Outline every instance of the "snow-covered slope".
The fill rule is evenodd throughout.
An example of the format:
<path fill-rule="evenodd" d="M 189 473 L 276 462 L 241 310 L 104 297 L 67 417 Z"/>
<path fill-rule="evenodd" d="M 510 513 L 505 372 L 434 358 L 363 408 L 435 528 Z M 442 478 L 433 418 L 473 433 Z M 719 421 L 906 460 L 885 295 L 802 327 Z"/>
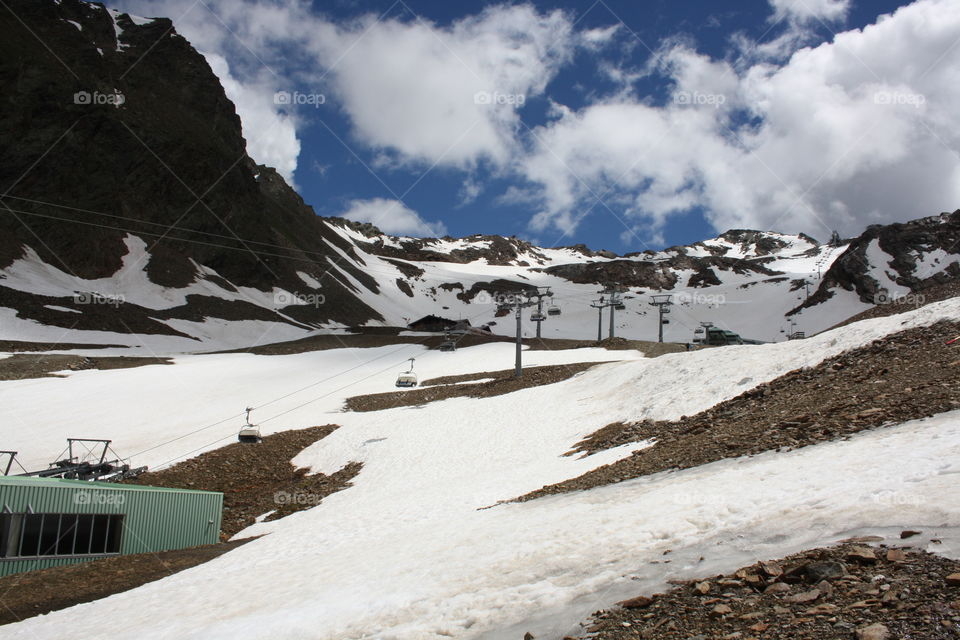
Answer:
<path fill-rule="evenodd" d="M 419 407 L 332 415 L 346 395 L 388 386 L 402 353 L 323 352 L 266 358 L 243 354 L 188 356 L 174 364 L 119 372 L 74 372 L 66 378 L 0 383 L 7 407 L 17 407 L 24 430 L 20 446 L 35 447 L 68 434 L 70 414 L 99 407 L 95 424 L 141 446 L 162 443 L 224 413 L 221 425 L 202 434 L 204 440 L 235 433 L 229 422 L 254 393 L 265 406 L 258 410 L 269 428 L 338 422 L 342 427 L 298 456 L 294 463 L 330 472 L 355 459 L 365 463 L 350 487 L 323 500 L 319 506 L 274 522 L 257 524 L 243 534 L 269 534 L 207 564 L 109 598 L 6 627 L 8 638 L 53 637 L 80 619 L 110 619 L 110 628 L 86 629 L 90 638 L 125 636 L 205 638 L 382 638 L 387 639 L 516 638 L 518 627 L 542 637 L 563 636 L 583 615 L 646 584 L 656 589 L 668 576 L 717 573 L 767 555 L 771 557 L 878 526 L 920 526 L 958 552 L 956 529 L 960 524 L 960 499 L 953 489 L 960 459 L 960 412 L 950 413 L 787 453 L 771 453 L 519 504 L 489 506 L 628 454 L 628 446 L 585 458 L 563 456 L 581 437 L 609 422 L 642 417 L 665 418 L 696 412 L 794 368 L 807 366 L 890 333 L 960 317 L 960 300 L 953 299 L 898 316 L 862 321 L 805 341 L 803 350 L 786 344 L 732 347 L 601 365 L 564 382 L 485 399 L 456 398 Z M 469 371 L 506 354 L 490 345 L 423 357 L 430 374 Z M 189 391 L 214 400 L 209 414 L 169 416 L 169 397 Z M 613 358 L 612 353 L 574 351 L 539 354 L 554 361 Z M 318 369 L 345 371 L 356 358 L 367 360 L 367 370 L 313 382 Z M 130 420 L 144 405 L 156 408 L 155 419 Z M 98 399 L 107 391 L 118 400 L 106 408 Z M 292 386 L 302 392 L 271 404 Z M 661 563 L 666 549 L 671 549 L 672 564 Z M 202 406 L 186 397 L 184 407 Z M 178 443 L 185 453 L 193 442 Z"/>
<path fill-rule="evenodd" d="M 403 327 L 427 315 L 479 325 L 495 322 L 494 333 L 513 334 L 512 317 L 496 318 L 498 296 L 531 287 L 548 287 L 554 296 L 544 304 L 559 306 L 562 314 L 548 317 L 541 328 L 543 338 L 595 339 L 599 320 L 604 338 L 609 332 L 609 309 L 601 317 L 591 305 L 603 285 L 613 282 L 623 285 L 625 309 L 615 313 L 615 335 L 632 339 L 657 340 L 659 319 L 650 296 L 670 293 L 673 303 L 664 332 L 665 341 L 688 342 L 701 322 L 709 322 L 756 341 L 780 341 L 795 330 L 815 334 L 877 304 L 900 298 L 929 284 L 960 276 L 960 248 L 949 242 L 960 226 L 960 214 L 938 218 L 940 225 L 915 242 L 902 229 L 876 228 L 849 244 L 822 245 L 809 238 L 768 232 L 734 231 L 694 245 L 622 256 L 576 248 L 543 249 L 514 238 L 483 236 L 460 239 L 425 239 L 391 237 L 335 219 L 322 221 L 330 236 L 322 239 L 331 256 L 298 272 L 295 283 L 266 290 L 234 284 L 211 268 L 193 262 L 194 278 L 184 287 L 159 286 L 150 280 L 146 267 L 152 258 L 143 239 L 128 234 L 121 268 L 108 277 L 86 280 L 46 263 L 31 248 L 0 273 L 0 285 L 22 296 L 25 301 L 4 312 L 2 339 L 131 345 L 158 351 L 200 351 L 295 339 L 318 331 L 344 328 L 345 322 L 302 320 L 301 310 L 323 308 L 327 318 L 336 318 L 345 304 L 373 310 L 380 319 L 359 322 L 366 325 Z M 100 326 L 91 313 L 107 311 L 124 321 L 121 326 Z M 523 334 L 531 338 L 537 331 L 527 312 L 523 320 Z"/>

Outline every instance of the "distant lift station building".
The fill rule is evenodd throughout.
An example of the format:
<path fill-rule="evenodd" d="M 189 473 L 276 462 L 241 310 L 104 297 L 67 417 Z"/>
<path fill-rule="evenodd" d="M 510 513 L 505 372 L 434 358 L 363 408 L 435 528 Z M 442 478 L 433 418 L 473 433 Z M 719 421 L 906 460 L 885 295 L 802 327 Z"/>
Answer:
<path fill-rule="evenodd" d="M 218 542 L 222 515 L 223 497 L 222 493 L 71 480 L 14 476 L 1 476 L 0 481 L 0 576 L 64 565 L 76 564 L 104 557 L 179 549 Z"/>

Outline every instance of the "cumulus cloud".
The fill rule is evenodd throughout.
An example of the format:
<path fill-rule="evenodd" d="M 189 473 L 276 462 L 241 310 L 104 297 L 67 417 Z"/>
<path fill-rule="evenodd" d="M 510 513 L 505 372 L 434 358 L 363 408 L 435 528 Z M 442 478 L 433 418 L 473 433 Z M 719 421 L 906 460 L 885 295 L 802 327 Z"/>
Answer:
<path fill-rule="evenodd" d="M 566 16 L 558 11 L 542 14 L 529 5 L 495 5 L 443 28 L 424 21 L 377 20 L 373 15 L 347 26 L 332 26 L 310 44 L 328 69 L 337 102 L 343 105 L 351 120 L 356 138 L 371 147 L 395 152 L 401 160 L 467 168 L 484 159 L 501 166 L 514 155 L 520 108 L 530 99 L 542 93 L 547 83 L 573 51 L 572 27 Z"/>
<path fill-rule="evenodd" d="M 281 140 L 266 138 L 248 150 L 259 161 L 295 168 L 300 145 L 290 144 L 288 129 L 310 120 L 310 113 L 294 120 L 295 112 L 271 103 L 275 91 L 303 88 L 323 95 L 326 109 L 342 108 L 352 124 L 354 142 L 380 155 L 380 163 L 396 166 L 409 163 L 470 169 L 484 160 L 501 167 L 517 153 L 520 108 L 541 92 L 578 46 L 600 47 L 617 29 L 596 29 L 576 39 L 569 17 L 561 11 L 540 13 L 531 4 L 495 5 L 441 27 L 417 16 L 386 17 L 371 14 L 338 23 L 312 11 L 309 2 L 294 0 L 279 4 L 268 0 L 210 0 L 199 5 L 189 0 L 118 0 L 120 8 L 139 15 L 171 14 L 179 31 L 214 61 L 243 119 L 248 140 L 257 140 L 256 131 L 269 127 L 284 134 Z"/>
<path fill-rule="evenodd" d="M 398 200 L 379 198 L 371 199 L 358 199 L 350 201 L 348 209 L 340 216 L 352 221 L 372 223 L 385 233 L 392 235 L 423 237 L 441 237 L 447 235 L 446 226 L 441 222 L 429 222 L 422 219 L 418 213 L 410 209 Z"/>
<path fill-rule="evenodd" d="M 661 71 L 672 84 L 672 98 L 659 107 L 637 96 L 603 100 L 577 111 L 558 109 L 556 119 L 537 130 L 532 152 L 521 162 L 525 176 L 540 189 L 540 208 L 530 227 L 571 232 L 591 207 L 602 211 L 612 201 L 629 201 L 621 210 L 630 224 L 648 228 L 652 238 L 669 217 L 701 205 L 715 227 L 777 228 L 825 237 L 832 229 L 857 234 L 866 224 L 896 221 L 954 209 L 960 201 L 959 114 L 954 106 L 960 98 L 960 46 L 960 5 L 949 0 L 921 0 L 866 28 L 839 34 L 833 42 L 799 50 L 781 65 L 760 62 L 741 68 L 710 59 L 680 44 L 664 54 Z"/>
<path fill-rule="evenodd" d="M 774 11 L 774 20 L 785 18 L 804 22 L 817 20 L 836 21 L 845 17 L 850 7 L 850 0 L 768 0 Z"/>
<path fill-rule="evenodd" d="M 244 83 L 235 79 L 225 58 L 217 54 L 207 53 L 205 57 L 220 81 L 228 98 L 234 103 L 240 117 L 249 155 L 259 163 L 274 167 L 292 185 L 300 149 L 294 118 L 289 115 L 278 112 L 273 99 L 272 80 L 261 73 L 258 78 Z"/>

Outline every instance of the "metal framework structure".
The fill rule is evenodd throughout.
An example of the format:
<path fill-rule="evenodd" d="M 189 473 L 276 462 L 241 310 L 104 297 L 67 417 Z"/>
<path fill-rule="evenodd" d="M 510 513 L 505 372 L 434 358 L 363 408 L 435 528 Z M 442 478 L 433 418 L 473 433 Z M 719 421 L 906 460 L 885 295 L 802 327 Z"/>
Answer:
<path fill-rule="evenodd" d="M 542 310 L 542 297 L 550 297 L 550 292 L 542 293 L 539 287 L 535 290 L 526 290 L 511 296 L 509 301 L 501 303 L 498 308 L 498 312 L 503 311 L 509 312 L 513 310 L 516 320 L 516 334 L 515 367 L 514 378 L 522 377 L 522 309 L 536 305 Z M 539 320 L 534 317 L 533 321 L 537 323 L 537 337 L 540 338 L 540 323 L 546 318 L 539 312 Z"/>
<path fill-rule="evenodd" d="M 536 325 L 536 338 L 541 338 L 541 324 L 547 319 L 543 312 L 543 298 L 552 298 L 553 295 L 549 288 L 541 291 L 542 288 L 538 287 L 537 292 L 528 294 L 531 299 L 535 297 L 537 309 L 535 313 L 531 314 L 531 319 Z"/>
<path fill-rule="evenodd" d="M 625 310 L 624 300 L 632 296 L 621 296 L 627 289 L 617 283 L 609 283 L 600 291 L 601 297 L 592 303 L 591 307 L 598 309 L 598 342 L 602 340 L 602 309 L 606 307 L 610 307 L 610 314 L 608 335 L 609 339 L 615 337 L 615 310 Z"/>
<path fill-rule="evenodd" d="M 139 475 L 148 469 L 144 467 L 133 468 L 118 457 L 108 460 L 110 453 L 116 456 L 110 446 L 113 441 L 106 439 L 76 438 L 67 438 L 66 457 L 49 464 L 47 469 L 26 472 L 14 475 L 25 477 L 57 478 L 90 481 L 103 481 L 114 482 Z M 9 455 L 4 474 L 9 475 L 17 453 L 12 451 L 1 451 L 0 456 Z M 76 455 L 75 450 L 79 445 L 86 450 L 83 456 Z M 97 443 L 91 447 L 86 443 Z"/>
<path fill-rule="evenodd" d="M 0 460 L 3 456 L 7 456 L 7 461 L 4 470 L 3 475 L 6 476 L 10 475 L 10 471 L 14 462 L 18 452 L 14 451 L 0 451 Z M 1 463 L 0 466 L 4 466 Z"/>
<path fill-rule="evenodd" d="M 652 306 L 657 307 L 659 313 L 658 334 L 658 341 L 663 344 L 663 325 L 666 323 L 664 315 L 670 313 L 670 307 L 674 304 L 672 301 L 672 294 L 651 295 L 652 300 L 648 303 Z"/>

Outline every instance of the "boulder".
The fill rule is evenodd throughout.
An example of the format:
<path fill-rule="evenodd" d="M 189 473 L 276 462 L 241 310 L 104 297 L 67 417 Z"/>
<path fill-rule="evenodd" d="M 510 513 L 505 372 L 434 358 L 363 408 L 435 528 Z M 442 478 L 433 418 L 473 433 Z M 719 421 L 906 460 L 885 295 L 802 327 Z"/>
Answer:
<path fill-rule="evenodd" d="M 857 640 L 888 640 L 891 635 L 889 629 L 881 623 L 877 623 L 857 629 L 855 634 Z"/>
<path fill-rule="evenodd" d="M 815 584 L 825 580 L 837 579 L 847 574 L 846 568 L 842 563 L 836 562 L 828 561 L 826 562 L 816 562 L 805 565 L 804 570 L 804 575 L 808 581 Z"/>

